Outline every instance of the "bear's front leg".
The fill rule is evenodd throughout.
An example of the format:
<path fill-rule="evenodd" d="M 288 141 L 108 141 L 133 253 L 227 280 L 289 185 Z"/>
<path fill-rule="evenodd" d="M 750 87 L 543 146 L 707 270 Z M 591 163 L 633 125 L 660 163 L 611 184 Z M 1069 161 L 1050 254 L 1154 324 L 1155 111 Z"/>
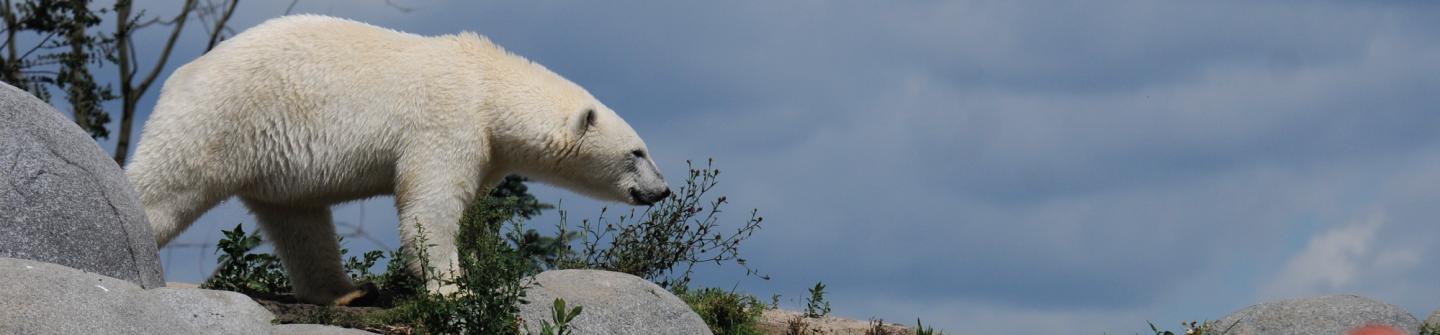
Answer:
<path fill-rule="evenodd" d="M 409 266 L 411 272 L 427 279 L 427 289 L 433 293 L 450 294 L 456 291 L 455 286 L 443 284 L 458 275 L 459 268 L 457 247 L 455 239 L 459 229 L 459 219 L 479 188 L 478 173 L 474 169 L 457 168 L 412 170 L 418 173 L 400 174 L 401 181 L 397 183 L 396 204 L 400 219 L 400 229 L 403 246 L 411 255 L 424 255 L 422 259 L 413 260 Z M 427 267 L 435 272 L 425 273 Z"/>

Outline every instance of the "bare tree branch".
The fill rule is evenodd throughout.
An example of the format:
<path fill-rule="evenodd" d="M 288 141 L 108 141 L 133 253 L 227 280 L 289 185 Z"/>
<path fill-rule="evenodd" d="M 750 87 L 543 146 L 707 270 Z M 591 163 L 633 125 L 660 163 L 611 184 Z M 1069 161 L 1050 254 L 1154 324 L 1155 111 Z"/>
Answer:
<path fill-rule="evenodd" d="M 146 91 L 162 71 L 187 20 L 186 19 L 190 13 L 194 8 L 196 0 L 186 0 L 185 6 L 175 20 L 176 24 L 167 40 L 163 49 L 160 54 L 160 58 L 147 76 L 137 86 L 137 91 L 142 94 Z"/>
<path fill-rule="evenodd" d="M 56 36 L 56 32 L 51 32 L 45 36 L 42 41 L 38 43 L 33 47 L 17 59 L 22 59 L 27 58 L 34 52 L 38 50 L 42 49 L 46 42 L 50 41 L 52 38 Z"/>
<path fill-rule="evenodd" d="M 290 4 L 291 5 L 288 5 L 284 13 L 284 15 L 289 15 L 297 4 L 298 4 L 299 0 L 292 0 Z"/>
<path fill-rule="evenodd" d="M 238 4 L 239 0 L 230 0 L 228 7 L 224 10 L 220 19 L 215 22 L 214 28 L 211 32 L 207 46 L 205 50 L 207 53 L 219 43 L 222 35 Z"/>
<path fill-rule="evenodd" d="M 167 26 L 172 26 L 178 22 L 174 19 L 170 20 L 164 20 L 160 17 L 156 17 L 144 22 L 134 21 L 130 22 L 133 26 L 131 30 L 136 30 L 140 29 L 156 24 Z M 135 20 L 138 20 L 139 18 L 144 16 L 144 9 L 139 14 L 135 16 Z"/>
<path fill-rule="evenodd" d="M 131 17 L 130 14 L 133 4 L 132 0 L 118 0 L 115 6 L 118 20 L 115 38 L 118 45 L 117 62 L 120 66 L 122 108 L 120 122 L 120 131 L 117 138 L 114 158 L 117 163 L 123 166 L 128 155 L 135 113 L 140 99 L 163 70 L 186 23 L 190 13 L 195 10 L 197 0 L 186 0 L 180 12 L 171 22 L 175 22 L 155 65 L 137 84 L 135 76 L 140 72 L 133 40 L 134 36 L 135 22 L 140 16 Z"/>
<path fill-rule="evenodd" d="M 408 13 L 413 11 L 415 9 L 411 8 L 402 6 L 393 2 L 393 0 L 385 0 L 385 4 L 403 13 Z"/>

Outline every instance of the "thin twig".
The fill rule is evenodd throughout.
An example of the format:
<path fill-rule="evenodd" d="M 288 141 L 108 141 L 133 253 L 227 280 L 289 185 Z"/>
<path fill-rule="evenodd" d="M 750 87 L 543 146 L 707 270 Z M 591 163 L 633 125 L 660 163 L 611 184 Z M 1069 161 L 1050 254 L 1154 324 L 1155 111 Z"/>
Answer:
<path fill-rule="evenodd" d="M 385 3 L 389 6 L 403 13 L 408 13 L 414 10 L 413 8 L 405 7 L 394 3 L 393 0 L 386 0 Z"/>
<path fill-rule="evenodd" d="M 288 5 L 284 13 L 284 15 L 289 15 L 297 4 L 298 4 L 299 0 L 292 0 L 290 4 L 291 5 Z"/>
<path fill-rule="evenodd" d="M 231 18 L 235 10 L 239 0 L 229 0 L 229 6 L 224 11 L 220 19 L 215 23 L 214 28 L 211 32 L 208 44 L 205 50 L 207 53 L 215 47 L 220 42 L 223 31 Z"/>
<path fill-rule="evenodd" d="M 37 44 L 29 50 L 24 53 L 19 59 L 23 59 L 27 58 L 34 52 L 40 49 L 47 42 L 56 35 L 56 32 L 52 32 L 46 36 L 41 42 Z"/>
<path fill-rule="evenodd" d="M 150 86 L 155 80 L 163 69 L 171 54 L 181 32 L 185 24 L 186 19 L 195 6 L 196 0 L 186 0 L 184 7 L 181 12 L 175 19 L 176 24 L 167 40 L 165 45 L 160 54 L 160 58 L 150 72 L 136 87 L 135 92 L 142 94 L 147 91 Z"/>

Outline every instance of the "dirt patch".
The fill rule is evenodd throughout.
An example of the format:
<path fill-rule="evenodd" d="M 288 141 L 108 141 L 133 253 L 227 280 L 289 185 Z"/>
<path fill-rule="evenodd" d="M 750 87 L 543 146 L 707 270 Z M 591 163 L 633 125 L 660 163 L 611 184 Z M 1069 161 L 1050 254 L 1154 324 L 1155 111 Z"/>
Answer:
<path fill-rule="evenodd" d="M 292 296 L 284 295 L 275 296 L 251 296 L 255 301 L 275 315 L 275 322 L 281 324 L 322 324 L 363 330 L 380 334 L 403 335 L 414 334 L 414 329 L 410 326 L 386 324 L 383 321 L 387 308 L 374 306 L 324 306 L 298 302 Z M 383 301 L 388 303 L 389 299 Z M 368 301 L 373 303 L 377 301 Z"/>

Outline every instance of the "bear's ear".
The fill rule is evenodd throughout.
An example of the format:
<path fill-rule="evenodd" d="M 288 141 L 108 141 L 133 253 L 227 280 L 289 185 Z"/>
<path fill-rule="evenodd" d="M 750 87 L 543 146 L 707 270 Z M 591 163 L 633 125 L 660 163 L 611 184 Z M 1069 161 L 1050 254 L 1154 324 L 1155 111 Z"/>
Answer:
<path fill-rule="evenodd" d="M 586 109 L 575 118 L 573 129 L 577 136 L 583 136 L 595 123 L 596 113 L 594 109 Z"/>

